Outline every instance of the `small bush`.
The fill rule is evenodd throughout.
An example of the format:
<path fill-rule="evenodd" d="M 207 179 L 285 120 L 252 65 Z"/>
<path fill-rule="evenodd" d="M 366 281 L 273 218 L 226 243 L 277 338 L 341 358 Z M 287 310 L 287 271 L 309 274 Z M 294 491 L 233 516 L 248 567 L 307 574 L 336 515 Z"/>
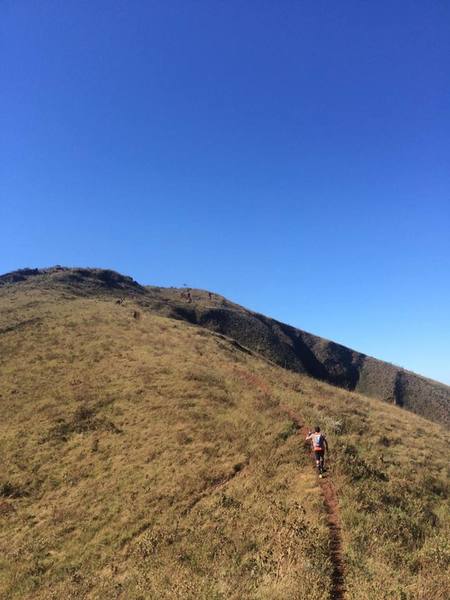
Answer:
<path fill-rule="evenodd" d="M 4 497 L 15 498 L 19 498 L 28 495 L 24 487 L 18 484 L 12 483 L 11 481 L 7 481 L 0 484 L 0 496 Z"/>
<path fill-rule="evenodd" d="M 276 439 L 280 441 L 284 442 L 290 437 L 298 432 L 299 428 L 297 424 L 293 421 L 289 421 L 281 432 L 278 434 Z"/>
<path fill-rule="evenodd" d="M 110 420 L 96 417 L 96 410 L 83 404 L 76 409 L 71 419 L 67 421 L 63 419 L 59 419 L 56 425 L 51 428 L 45 437 L 43 441 L 49 441 L 53 440 L 66 442 L 73 433 L 86 433 L 101 430 L 113 433 L 121 433 L 121 430 L 114 425 Z"/>
<path fill-rule="evenodd" d="M 338 462 L 343 472 L 354 482 L 362 480 L 388 481 L 388 477 L 385 473 L 369 464 L 361 457 L 356 447 L 349 444 L 344 444 L 339 448 L 338 457 Z"/>

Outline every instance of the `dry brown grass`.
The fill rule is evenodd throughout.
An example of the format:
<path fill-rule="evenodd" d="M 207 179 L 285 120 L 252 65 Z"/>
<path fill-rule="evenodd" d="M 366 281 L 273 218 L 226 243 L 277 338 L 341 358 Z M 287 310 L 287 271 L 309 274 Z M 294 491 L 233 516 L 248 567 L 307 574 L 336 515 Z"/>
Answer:
<path fill-rule="evenodd" d="M 450 590 L 446 574 L 449 562 L 447 489 L 448 435 L 438 427 L 401 410 L 286 371 L 239 349 L 213 333 L 139 309 L 139 319 L 134 318 L 135 304 L 117 305 L 113 299 L 77 298 L 32 286 L 7 286 L 0 293 L 0 453 L 0 592 L 5 598 L 248 599 L 328 598 L 332 572 L 325 510 L 316 478 L 295 427 L 280 407 L 288 406 L 312 425 L 319 421 L 328 434 L 332 451 L 330 469 L 340 500 L 346 571 L 346 599 L 447 598 Z M 429 442 L 435 438 L 439 451 Z"/>

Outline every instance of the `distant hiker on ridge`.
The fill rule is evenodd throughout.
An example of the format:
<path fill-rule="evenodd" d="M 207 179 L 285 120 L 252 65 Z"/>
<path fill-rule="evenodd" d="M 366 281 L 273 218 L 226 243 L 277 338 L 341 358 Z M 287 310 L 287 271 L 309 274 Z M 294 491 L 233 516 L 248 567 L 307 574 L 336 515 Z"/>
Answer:
<path fill-rule="evenodd" d="M 329 451 L 328 443 L 325 435 L 320 432 L 320 427 L 316 425 L 314 432 L 310 431 L 306 437 L 306 441 L 311 441 L 315 457 L 316 463 L 316 467 L 321 478 L 324 471 L 324 455 L 326 449 L 327 455 Z"/>

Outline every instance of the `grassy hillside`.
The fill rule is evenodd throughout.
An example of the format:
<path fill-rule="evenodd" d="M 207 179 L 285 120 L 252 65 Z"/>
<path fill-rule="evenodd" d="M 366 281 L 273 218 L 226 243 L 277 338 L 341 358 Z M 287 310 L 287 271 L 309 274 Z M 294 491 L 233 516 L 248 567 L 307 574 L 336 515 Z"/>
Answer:
<path fill-rule="evenodd" d="M 200 290 L 192 290 L 190 304 L 182 296 L 183 290 L 147 287 L 148 293 L 154 295 L 153 306 L 172 316 L 183 319 L 229 336 L 281 366 L 300 373 L 308 374 L 320 380 L 400 406 L 450 428 L 450 387 L 391 364 L 374 358 L 241 307 L 215 294 L 210 300 L 208 293 Z"/>
<path fill-rule="evenodd" d="M 296 372 L 310 375 L 319 380 L 395 404 L 450 428 L 450 387 L 374 358 L 246 309 L 218 295 L 203 291 L 140 285 L 131 278 L 109 270 L 76 268 L 70 269 L 59 266 L 47 269 L 24 269 L 0 276 L 0 288 L 20 284 L 23 290 L 29 286 L 37 286 L 41 289 L 54 289 L 84 297 L 122 297 L 133 298 L 139 305 L 156 313 L 199 325 L 232 338 L 239 343 L 278 365 Z"/>
<path fill-rule="evenodd" d="M 327 483 L 335 491 L 346 599 L 443 599 L 449 597 L 448 434 L 442 428 L 396 407 L 321 383 L 305 375 L 287 371 L 213 332 L 163 315 L 141 290 L 120 280 L 100 290 L 77 280 L 59 286 L 32 280 L 0 288 L 0 598 L 179 599 L 292 599 L 337 597 L 335 554 L 324 496 L 326 489 L 317 479 L 297 425 L 321 423 L 327 433 L 332 453 Z"/>

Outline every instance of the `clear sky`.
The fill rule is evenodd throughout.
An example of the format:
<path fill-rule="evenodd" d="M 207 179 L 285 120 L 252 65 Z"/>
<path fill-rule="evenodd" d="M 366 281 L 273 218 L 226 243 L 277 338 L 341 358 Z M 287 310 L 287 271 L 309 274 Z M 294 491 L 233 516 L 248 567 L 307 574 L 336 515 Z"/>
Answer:
<path fill-rule="evenodd" d="M 310 0 L 123 0 L 3 0 L 0 4 L 0 271 L 54 265 L 110 267 L 148 284 L 193 286 L 215 290 L 249 308 L 450 384 L 450 4 L 445 0 Z"/>

